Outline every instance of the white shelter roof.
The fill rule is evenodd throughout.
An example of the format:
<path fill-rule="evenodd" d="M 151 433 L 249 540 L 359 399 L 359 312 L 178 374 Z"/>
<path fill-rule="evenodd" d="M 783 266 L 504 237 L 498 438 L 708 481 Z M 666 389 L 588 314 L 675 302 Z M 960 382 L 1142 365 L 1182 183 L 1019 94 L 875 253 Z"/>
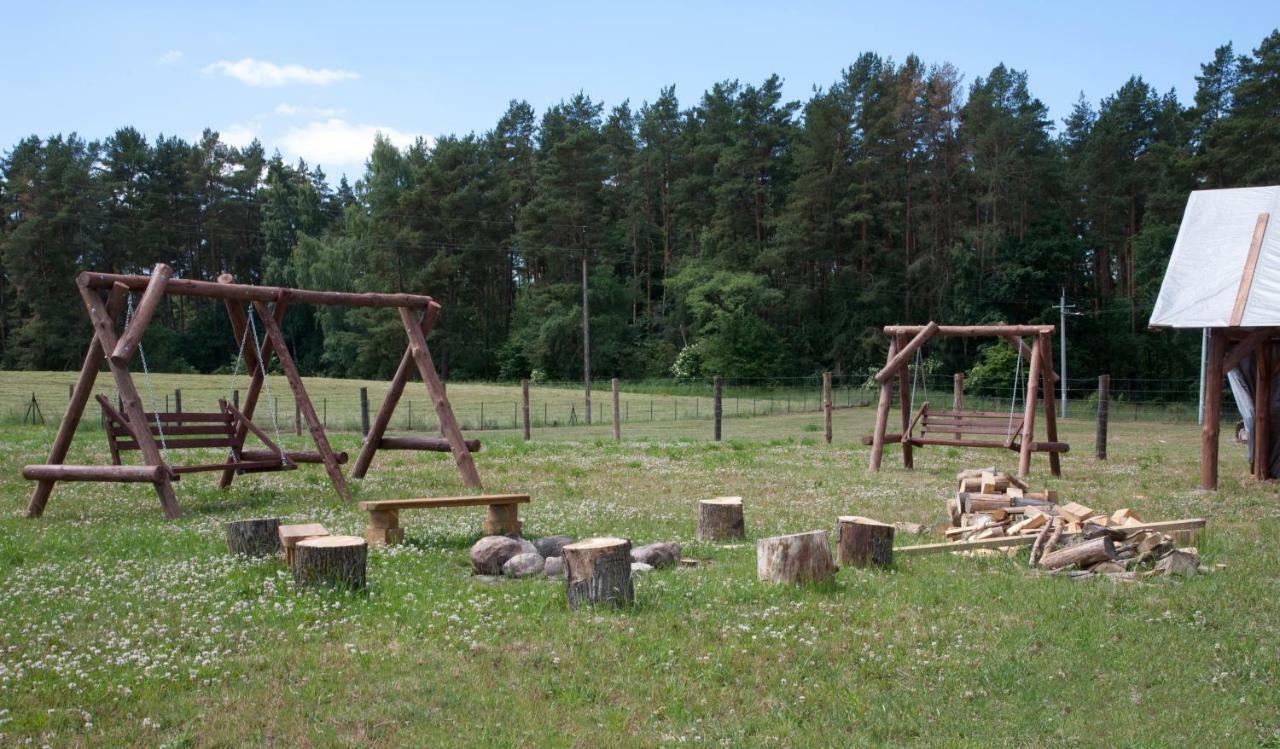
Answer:
<path fill-rule="evenodd" d="M 1201 328 L 1208 327 L 1232 327 L 1232 315 L 1245 273 L 1250 247 L 1260 214 L 1269 214 L 1239 327 L 1280 326 L 1280 186 L 1195 191 L 1191 193 L 1150 322 L 1151 327 Z"/>

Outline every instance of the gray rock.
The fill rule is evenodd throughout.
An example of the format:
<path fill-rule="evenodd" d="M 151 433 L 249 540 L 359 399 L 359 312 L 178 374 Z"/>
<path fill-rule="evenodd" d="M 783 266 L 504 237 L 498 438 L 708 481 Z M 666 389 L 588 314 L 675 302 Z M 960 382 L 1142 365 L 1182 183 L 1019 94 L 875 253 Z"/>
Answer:
<path fill-rule="evenodd" d="M 542 556 L 536 553 L 522 553 L 514 556 L 505 562 L 502 568 L 503 574 L 509 577 L 518 578 L 529 577 L 543 573 L 544 561 Z"/>
<path fill-rule="evenodd" d="M 478 574 L 497 575 L 501 574 L 503 565 L 512 557 L 523 552 L 521 542 L 504 536 L 487 536 L 482 538 L 471 547 L 469 555 L 474 571 Z"/>
<path fill-rule="evenodd" d="M 538 549 L 534 543 L 522 538 L 516 540 L 518 540 L 521 546 L 520 554 L 536 554 L 540 556 L 545 556 Z"/>
<path fill-rule="evenodd" d="M 565 573 L 564 562 L 562 556 L 555 556 L 545 558 L 543 570 L 544 574 L 548 577 L 563 577 Z"/>
<path fill-rule="evenodd" d="M 654 567 L 648 564 L 640 562 L 632 562 L 631 567 L 631 572 L 633 575 L 644 574 L 652 571 Z"/>
<path fill-rule="evenodd" d="M 680 557 L 680 548 L 676 543 L 660 542 L 650 544 L 632 549 L 630 558 L 632 562 L 639 562 L 655 568 L 662 568 L 676 565 Z"/>
<path fill-rule="evenodd" d="M 537 539 L 534 543 L 538 552 L 546 558 L 559 557 L 562 555 L 562 550 L 563 546 L 573 542 L 573 538 L 566 535 L 554 535 Z"/>

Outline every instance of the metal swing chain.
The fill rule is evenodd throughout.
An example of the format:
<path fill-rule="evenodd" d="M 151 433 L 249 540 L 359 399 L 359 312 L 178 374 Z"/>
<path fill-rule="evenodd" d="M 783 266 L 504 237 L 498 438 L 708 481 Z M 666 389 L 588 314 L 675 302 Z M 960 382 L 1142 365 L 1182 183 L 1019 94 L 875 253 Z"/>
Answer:
<path fill-rule="evenodd" d="M 1017 350 L 1018 355 L 1013 384 L 1013 391 L 1011 395 L 1011 402 L 1006 432 L 1006 438 L 1010 437 L 1012 433 L 1012 421 L 1014 416 L 1019 388 L 1023 358 L 1022 347 L 1018 345 Z"/>
<path fill-rule="evenodd" d="M 161 451 L 166 464 L 170 462 L 167 447 L 167 443 L 159 413 L 156 399 L 149 369 L 145 355 L 145 350 L 139 337 L 138 351 L 144 374 L 144 382 L 148 395 L 160 443 Z M 133 294 L 127 294 L 127 308 L 125 322 L 126 329 L 131 322 L 134 310 L 133 299 Z"/>
<path fill-rule="evenodd" d="M 278 411 L 276 399 L 271 392 L 267 376 L 262 348 L 259 340 L 252 306 L 248 310 L 246 333 L 251 331 L 257 355 L 258 366 L 262 376 L 263 388 L 271 404 L 271 414 L 273 429 L 276 439 L 277 447 L 282 466 L 287 466 L 287 457 L 283 446 L 283 442 L 278 421 Z"/>

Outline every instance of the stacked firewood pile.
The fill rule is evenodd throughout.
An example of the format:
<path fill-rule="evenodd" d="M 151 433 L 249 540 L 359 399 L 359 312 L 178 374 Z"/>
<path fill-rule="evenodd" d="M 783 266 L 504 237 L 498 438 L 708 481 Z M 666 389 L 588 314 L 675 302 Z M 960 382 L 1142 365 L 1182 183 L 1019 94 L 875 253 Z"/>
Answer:
<path fill-rule="evenodd" d="M 950 543 L 912 547 L 920 552 L 949 550 L 993 554 L 1015 551 L 1020 546 L 1031 545 L 1030 565 L 1048 571 L 1067 571 L 1071 575 L 1106 574 L 1135 578 L 1141 575 L 1175 574 L 1193 575 L 1202 569 L 1196 548 L 1179 545 L 1189 543 L 1195 530 L 1204 526 L 1204 520 L 1192 519 L 1149 523 L 1128 507 L 1105 513 L 1076 502 L 1061 503 L 1055 491 L 1034 491 L 1015 476 L 989 467 L 958 472 L 958 492 L 946 503 L 952 526 L 944 531 Z"/>

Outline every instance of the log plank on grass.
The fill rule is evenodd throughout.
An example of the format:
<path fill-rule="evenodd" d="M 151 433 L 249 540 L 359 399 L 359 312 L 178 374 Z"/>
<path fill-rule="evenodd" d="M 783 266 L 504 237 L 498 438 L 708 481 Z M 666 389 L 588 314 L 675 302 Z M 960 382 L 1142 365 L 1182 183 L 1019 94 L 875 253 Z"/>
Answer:
<path fill-rule="evenodd" d="M 1054 570 L 1075 565 L 1080 565 L 1085 567 L 1098 562 L 1116 560 L 1116 555 L 1112 539 L 1106 535 L 1041 555 L 1039 566 L 1045 569 Z"/>
<path fill-rule="evenodd" d="M 230 553 L 258 557 L 274 555 L 282 549 L 279 534 L 280 523 L 278 517 L 270 517 L 232 521 L 225 524 L 226 543 Z"/>
<path fill-rule="evenodd" d="M 837 555 L 838 563 L 843 566 L 888 568 L 892 565 L 893 551 L 894 526 L 860 516 L 840 516 L 837 521 Z"/>
<path fill-rule="evenodd" d="M 396 406 L 402 396 L 410 375 L 415 367 L 411 348 L 407 345 L 383 400 L 366 436 L 352 471 L 353 478 L 364 478 L 370 466 L 376 450 L 381 448 L 383 437 L 389 425 Z M 432 300 L 424 311 L 419 326 L 424 338 L 430 334 L 441 306 Z M 527 382 L 525 388 L 527 395 Z"/>
<path fill-rule="evenodd" d="M 433 402 L 442 433 L 451 446 L 451 452 L 465 485 L 474 488 L 481 488 L 481 481 L 470 452 L 466 447 L 462 433 L 447 397 L 444 387 L 435 368 L 425 337 L 411 309 L 401 307 L 399 311 L 403 325 L 409 337 L 409 347 L 420 375 Z"/>
<path fill-rule="evenodd" d="M 634 602 L 634 590 L 631 578 L 631 541 L 622 538 L 596 537 L 565 545 L 562 549 L 565 569 L 567 602 L 571 609 L 601 605 L 617 607 L 624 607 Z"/>
<path fill-rule="evenodd" d="M 824 531 L 814 531 L 759 539 L 757 543 L 757 575 L 759 580 L 764 582 L 798 584 L 825 580 L 834 575 L 837 569 L 831 554 L 828 532 Z"/>
<path fill-rule="evenodd" d="M 365 588 L 368 546 L 363 538 L 352 536 L 321 536 L 297 543 L 294 553 L 294 581 L 297 588 L 319 587 L 324 586 L 357 590 Z"/>
<path fill-rule="evenodd" d="M 741 497 L 719 497 L 711 499 L 699 501 L 699 511 L 697 525 L 697 540 L 720 541 L 742 539 L 745 534 L 745 524 Z"/>
<path fill-rule="evenodd" d="M 1034 542 L 1036 536 L 1029 534 L 1022 535 L 952 543 L 937 543 L 895 547 L 895 554 L 910 556 L 989 548 L 1030 545 Z M 1193 518 L 1134 525 L 1121 529 L 1128 534 L 1141 531 L 1155 531 L 1166 532 L 1203 529 L 1206 525 L 1206 520 L 1202 518 Z M 1063 537 L 1080 536 L 1080 532 L 1064 532 Z"/>

